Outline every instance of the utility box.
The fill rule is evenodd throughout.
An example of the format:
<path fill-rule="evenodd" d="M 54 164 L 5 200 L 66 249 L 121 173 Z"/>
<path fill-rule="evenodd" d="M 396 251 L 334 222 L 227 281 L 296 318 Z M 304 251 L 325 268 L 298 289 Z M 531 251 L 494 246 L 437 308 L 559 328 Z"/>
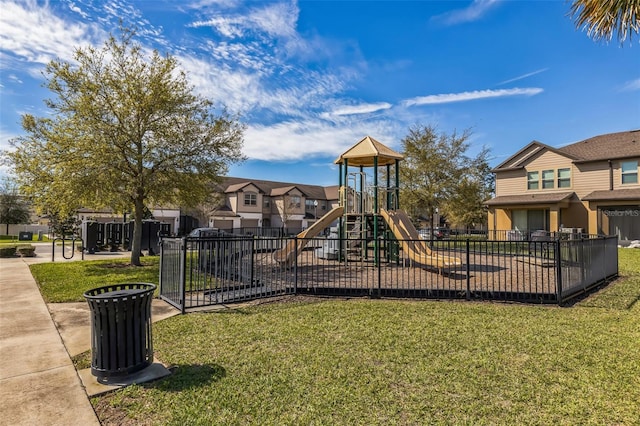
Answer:
<path fill-rule="evenodd" d="M 33 232 L 23 231 L 24 232 L 19 232 L 19 236 L 18 237 L 19 241 L 32 241 L 33 237 Z"/>

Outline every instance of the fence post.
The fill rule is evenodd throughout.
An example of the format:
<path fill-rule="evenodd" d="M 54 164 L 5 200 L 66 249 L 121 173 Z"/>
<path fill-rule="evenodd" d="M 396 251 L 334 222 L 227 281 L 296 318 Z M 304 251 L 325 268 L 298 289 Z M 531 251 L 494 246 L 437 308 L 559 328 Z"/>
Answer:
<path fill-rule="evenodd" d="M 466 259 L 465 263 L 466 281 L 466 299 L 469 300 L 471 299 L 470 284 L 470 262 L 469 264 L 470 256 L 470 240 L 468 237 L 466 240 Z"/>
<path fill-rule="evenodd" d="M 164 237 L 160 237 L 159 245 L 160 247 L 159 269 L 159 295 L 162 296 L 163 294 L 163 264 L 165 263 L 164 244 L 164 240 L 163 242 Z"/>
<path fill-rule="evenodd" d="M 250 265 L 250 280 L 249 285 L 253 287 L 255 278 L 254 274 L 255 256 L 256 251 L 255 248 L 255 237 L 251 236 L 251 249 L 250 254 L 251 258 Z"/>
<path fill-rule="evenodd" d="M 555 258 L 556 268 L 556 288 L 558 306 L 562 304 L 562 282 L 561 251 L 560 253 L 561 244 L 560 239 L 554 240 L 555 246 L 555 254 L 556 260 Z"/>
<path fill-rule="evenodd" d="M 180 248 L 181 252 L 180 261 L 179 284 L 180 300 L 180 304 L 181 312 L 183 315 L 186 311 L 186 270 L 187 252 L 187 248 L 186 237 L 181 238 Z"/>
<path fill-rule="evenodd" d="M 298 279 L 298 272 L 297 268 L 298 264 L 298 237 L 297 234 L 294 238 L 295 245 L 294 246 L 294 294 L 297 295 Z"/>

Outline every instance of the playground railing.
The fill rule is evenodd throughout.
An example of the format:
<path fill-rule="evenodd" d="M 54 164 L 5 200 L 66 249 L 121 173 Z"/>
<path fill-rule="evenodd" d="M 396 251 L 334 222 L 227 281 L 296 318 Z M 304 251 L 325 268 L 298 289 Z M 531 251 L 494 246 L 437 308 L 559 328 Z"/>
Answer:
<path fill-rule="evenodd" d="M 418 240 L 399 241 L 385 234 L 377 240 L 368 239 L 356 240 L 333 238 L 272 238 L 241 235 L 212 238 L 162 238 L 160 291 L 161 297 L 183 311 L 195 308 L 289 294 L 512 301 L 528 303 L 563 303 L 617 276 L 617 237 L 566 239 L 543 238 L 523 240 L 501 240 L 445 239 L 436 241 Z"/>

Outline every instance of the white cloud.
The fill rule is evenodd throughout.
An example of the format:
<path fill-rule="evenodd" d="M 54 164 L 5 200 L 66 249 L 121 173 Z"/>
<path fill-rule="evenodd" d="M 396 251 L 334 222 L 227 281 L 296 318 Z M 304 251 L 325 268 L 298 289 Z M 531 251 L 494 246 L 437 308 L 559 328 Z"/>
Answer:
<path fill-rule="evenodd" d="M 0 10 L 4 10 L 0 17 L 0 50 L 8 55 L 34 63 L 44 64 L 57 57 L 66 60 L 70 60 L 76 48 L 89 42 L 104 37 L 103 32 L 93 25 L 75 22 L 69 22 L 59 17 L 49 8 L 48 4 L 41 5 L 32 0 L 24 2 L 0 1 Z"/>
<path fill-rule="evenodd" d="M 20 79 L 17 75 L 13 74 L 9 74 L 7 79 L 14 83 L 21 84 L 23 83 L 22 79 Z"/>
<path fill-rule="evenodd" d="M 193 22 L 190 26 L 195 28 L 199 27 L 208 26 L 212 27 L 222 35 L 229 38 L 242 37 L 249 33 L 257 32 L 266 34 L 271 37 L 279 37 L 288 38 L 296 36 L 296 26 L 299 10 L 296 4 L 292 3 L 266 3 L 266 6 L 252 8 L 247 12 L 234 14 L 226 13 L 215 16 L 205 20 Z"/>
<path fill-rule="evenodd" d="M 229 69 L 216 63 L 208 62 L 194 57 L 182 56 L 178 58 L 182 67 L 187 73 L 189 81 L 194 85 L 197 92 L 216 103 L 226 105 L 231 110 L 237 112 L 243 112 L 253 108 L 261 93 L 259 75 L 244 71 Z"/>
<path fill-rule="evenodd" d="M 494 98 L 512 96 L 532 96 L 543 92 L 543 89 L 539 88 L 513 88 L 515 89 L 485 90 L 447 94 L 432 95 L 408 99 L 402 102 L 403 105 L 408 106 L 435 104 L 470 101 L 479 99 Z"/>
<path fill-rule="evenodd" d="M 392 147 L 397 139 L 397 130 L 394 123 L 384 121 L 346 122 L 341 125 L 337 125 L 323 121 L 310 119 L 297 121 L 284 121 L 271 126 L 266 126 L 257 124 L 249 126 L 245 133 L 245 142 L 243 151 L 249 158 L 270 161 L 308 160 L 313 157 L 326 156 L 337 156 L 367 135 L 370 135 L 386 145 Z"/>
<path fill-rule="evenodd" d="M 498 4 L 499 0 L 474 0 L 467 8 L 456 10 L 432 17 L 432 21 L 440 22 L 446 25 L 454 25 L 478 20 L 484 16 L 487 12 Z"/>
<path fill-rule="evenodd" d="M 517 77 L 506 80 L 499 83 L 496 85 L 502 85 L 510 83 L 521 80 L 546 71 L 550 69 L 548 68 L 544 68 L 535 71 L 518 76 Z"/>
<path fill-rule="evenodd" d="M 627 82 L 622 86 L 621 91 L 635 91 L 640 90 L 640 78 L 633 80 Z"/>
<path fill-rule="evenodd" d="M 392 107 L 392 105 L 386 102 L 378 102 L 380 103 L 365 104 L 344 106 L 333 110 L 330 114 L 339 116 L 343 115 L 347 115 L 366 114 L 382 110 L 388 109 Z"/>
<path fill-rule="evenodd" d="M 13 139 L 19 136 L 17 134 L 7 130 L 4 126 L 0 126 L 0 151 L 5 150 L 10 150 L 12 149 L 9 143 L 9 140 Z"/>
<path fill-rule="evenodd" d="M 89 15 L 85 12 L 78 6 L 74 3 L 72 1 L 69 5 L 70 10 L 71 10 L 76 13 L 77 13 L 85 19 L 89 19 Z"/>

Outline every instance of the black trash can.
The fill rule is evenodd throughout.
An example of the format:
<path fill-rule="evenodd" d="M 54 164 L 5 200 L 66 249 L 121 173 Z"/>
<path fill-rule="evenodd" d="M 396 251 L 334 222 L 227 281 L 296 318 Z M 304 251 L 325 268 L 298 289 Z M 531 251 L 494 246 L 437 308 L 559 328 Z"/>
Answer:
<path fill-rule="evenodd" d="M 145 368 L 153 363 L 152 327 L 151 318 L 151 303 L 156 286 L 149 283 L 126 283 L 106 286 L 86 291 L 84 295 L 90 307 L 91 315 L 91 333 L 92 351 L 91 372 L 98 380 L 129 375 Z"/>

